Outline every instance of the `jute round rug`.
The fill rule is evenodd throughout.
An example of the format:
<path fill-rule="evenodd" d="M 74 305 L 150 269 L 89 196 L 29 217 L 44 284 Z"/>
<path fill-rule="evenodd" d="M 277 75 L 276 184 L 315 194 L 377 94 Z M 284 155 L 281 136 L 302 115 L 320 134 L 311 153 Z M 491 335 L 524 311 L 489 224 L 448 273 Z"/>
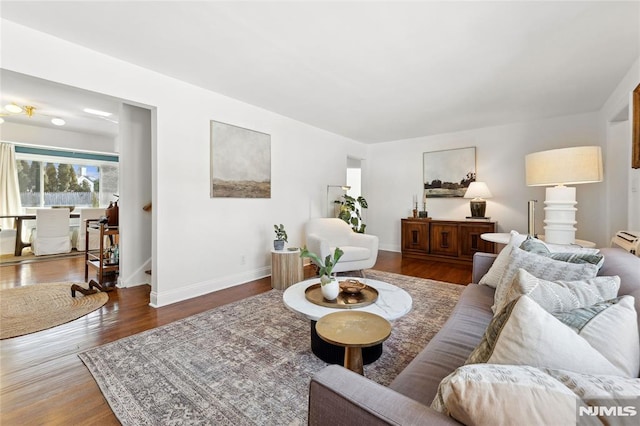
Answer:
<path fill-rule="evenodd" d="M 77 319 L 103 306 L 108 300 L 108 294 L 100 292 L 86 296 L 76 291 L 76 298 L 71 297 L 70 287 L 74 284 L 78 284 L 86 288 L 86 283 L 62 282 L 31 285 L 27 286 L 0 290 L 0 339 L 6 339 L 40 331 Z"/>

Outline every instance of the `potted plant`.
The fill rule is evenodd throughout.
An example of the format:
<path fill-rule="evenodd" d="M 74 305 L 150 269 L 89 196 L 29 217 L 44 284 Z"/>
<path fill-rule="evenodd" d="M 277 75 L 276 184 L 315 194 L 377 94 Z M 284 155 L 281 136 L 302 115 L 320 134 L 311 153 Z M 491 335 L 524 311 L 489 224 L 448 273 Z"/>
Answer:
<path fill-rule="evenodd" d="M 358 205 L 364 209 L 368 208 L 368 203 L 364 197 L 360 196 L 356 199 L 346 194 L 342 196 L 343 200 L 337 200 L 333 203 L 340 205 L 338 215 L 337 217 L 341 219 L 351 226 L 355 233 L 365 233 L 366 224 L 363 223 Z"/>
<path fill-rule="evenodd" d="M 277 225 L 278 224 L 274 225 L 274 230 L 276 237 L 274 241 L 274 249 L 279 251 L 283 250 L 285 242 L 288 242 L 288 237 L 285 229 L 284 228 L 283 224 Z"/>
<path fill-rule="evenodd" d="M 318 266 L 319 270 L 321 289 L 324 298 L 330 301 L 336 299 L 340 291 L 339 285 L 337 279 L 332 274 L 333 269 L 341 257 L 345 253 L 338 246 L 335 250 L 333 256 L 327 255 L 324 261 L 316 254 L 308 250 L 306 246 L 301 251 L 300 258 L 309 258 Z"/>

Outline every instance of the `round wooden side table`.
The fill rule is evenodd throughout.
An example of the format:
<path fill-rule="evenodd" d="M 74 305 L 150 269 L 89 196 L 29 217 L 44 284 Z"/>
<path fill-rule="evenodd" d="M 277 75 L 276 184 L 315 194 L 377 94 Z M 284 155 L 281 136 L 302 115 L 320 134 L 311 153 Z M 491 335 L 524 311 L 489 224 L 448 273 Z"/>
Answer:
<path fill-rule="evenodd" d="M 271 286 L 275 289 L 284 290 L 293 284 L 303 280 L 303 265 L 302 258 L 300 258 L 300 250 L 271 250 L 271 267 L 272 265 Z"/>
<path fill-rule="evenodd" d="M 319 337 L 329 343 L 345 347 L 344 362 L 344 367 L 364 376 L 362 352 L 362 348 L 378 345 L 385 341 L 391 335 L 391 324 L 385 319 L 372 313 L 360 311 L 343 311 L 329 314 L 320 318 L 316 324 L 316 331 Z"/>

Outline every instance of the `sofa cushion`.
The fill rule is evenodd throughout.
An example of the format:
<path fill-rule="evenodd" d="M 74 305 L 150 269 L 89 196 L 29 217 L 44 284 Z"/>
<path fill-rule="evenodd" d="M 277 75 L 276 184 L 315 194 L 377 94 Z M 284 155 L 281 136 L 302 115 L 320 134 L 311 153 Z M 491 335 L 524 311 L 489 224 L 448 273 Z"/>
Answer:
<path fill-rule="evenodd" d="M 523 295 L 527 295 L 539 304 L 548 312 L 561 312 L 591 305 L 617 297 L 620 281 L 619 277 L 597 277 L 586 280 L 570 281 L 561 280 L 552 282 L 535 277 L 523 269 L 519 269 L 508 289 L 504 301 L 496 308 L 499 312 L 505 305 Z"/>
<path fill-rule="evenodd" d="M 458 368 L 441 382 L 431 408 L 453 418 L 466 425 L 530 425 L 575 424 L 576 416 L 576 396 L 572 391 L 556 379 L 535 367 L 491 364 L 473 364 Z"/>
<path fill-rule="evenodd" d="M 511 235 L 509 243 L 502 249 L 486 274 L 482 277 L 478 283 L 483 285 L 487 285 L 493 288 L 496 288 L 501 279 L 501 278 L 509 264 L 511 252 L 513 247 L 517 247 L 526 239 L 526 235 L 522 235 L 515 231 L 511 231 Z"/>
<path fill-rule="evenodd" d="M 619 416 L 617 410 L 598 410 L 599 406 L 607 408 L 629 406 L 633 407 L 639 412 L 640 379 L 601 375 L 590 375 L 563 370 L 541 369 L 529 366 L 498 365 L 492 364 L 474 364 L 461 367 L 442 381 L 431 407 L 436 410 L 468 425 L 491 424 L 517 425 L 586 424 L 622 424 L 635 424 L 631 418 Z"/>
<path fill-rule="evenodd" d="M 545 243 L 535 238 L 527 238 L 520 246 L 519 248 L 528 252 L 551 258 L 557 260 L 573 263 L 592 263 L 600 268 L 604 261 L 604 256 L 598 253 L 597 248 L 595 253 L 589 252 L 585 253 L 578 251 L 555 252 L 551 251 Z"/>
<path fill-rule="evenodd" d="M 529 297 L 523 296 L 508 304 L 491 322 L 481 342 L 467 360 L 467 364 L 480 363 L 515 364 L 577 371 L 589 374 L 606 374 L 627 377 L 637 377 L 639 367 L 640 348 L 633 297 L 627 296 L 591 306 L 553 315 L 547 312 Z"/>
<path fill-rule="evenodd" d="M 551 281 L 563 279 L 569 281 L 593 278 L 597 275 L 598 267 L 590 263 L 580 264 L 571 263 L 552 259 L 525 251 L 515 247 L 511 250 L 510 261 L 501 278 L 496 288 L 492 309 L 495 314 L 499 313 L 496 307 L 504 305 L 504 299 L 513 279 L 520 268 L 524 269 L 539 278 Z"/>
<path fill-rule="evenodd" d="M 441 329 L 431 340 L 427 345 L 390 384 L 390 388 L 406 396 L 424 404 L 429 405 L 435 396 L 440 381 L 463 363 L 481 340 L 486 329 L 492 318 L 490 307 L 493 301 L 493 288 L 470 283 L 464 290 L 456 306 L 446 322 Z"/>

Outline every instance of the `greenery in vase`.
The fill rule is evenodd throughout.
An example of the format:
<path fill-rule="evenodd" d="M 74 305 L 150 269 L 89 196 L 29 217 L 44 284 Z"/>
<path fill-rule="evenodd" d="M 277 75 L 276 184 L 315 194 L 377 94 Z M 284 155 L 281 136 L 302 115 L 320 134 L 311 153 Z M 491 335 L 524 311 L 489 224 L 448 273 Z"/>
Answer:
<path fill-rule="evenodd" d="M 340 204 L 340 210 L 337 216 L 351 226 L 355 233 L 365 233 L 366 224 L 363 223 L 358 203 L 362 209 L 368 208 L 368 203 L 364 197 L 360 196 L 356 199 L 346 194 L 342 196 L 343 200 L 336 200 L 334 204 Z"/>
<path fill-rule="evenodd" d="M 344 253 L 338 246 L 333 253 L 333 258 L 331 255 L 327 255 L 324 261 L 316 254 L 308 250 L 306 246 L 301 250 L 300 258 L 309 258 L 315 264 L 319 267 L 319 272 L 321 284 L 322 285 L 328 284 L 331 280 L 331 276 L 333 269 L 338 262 L 341 257 Z"/>
<path fill-rule="evenodd" d="M 283 224 L 278 225 L 274 225 L 274 231 L 276 235 L 276 240 L 287 242 L 288 242 L 288 237 Z"/>

